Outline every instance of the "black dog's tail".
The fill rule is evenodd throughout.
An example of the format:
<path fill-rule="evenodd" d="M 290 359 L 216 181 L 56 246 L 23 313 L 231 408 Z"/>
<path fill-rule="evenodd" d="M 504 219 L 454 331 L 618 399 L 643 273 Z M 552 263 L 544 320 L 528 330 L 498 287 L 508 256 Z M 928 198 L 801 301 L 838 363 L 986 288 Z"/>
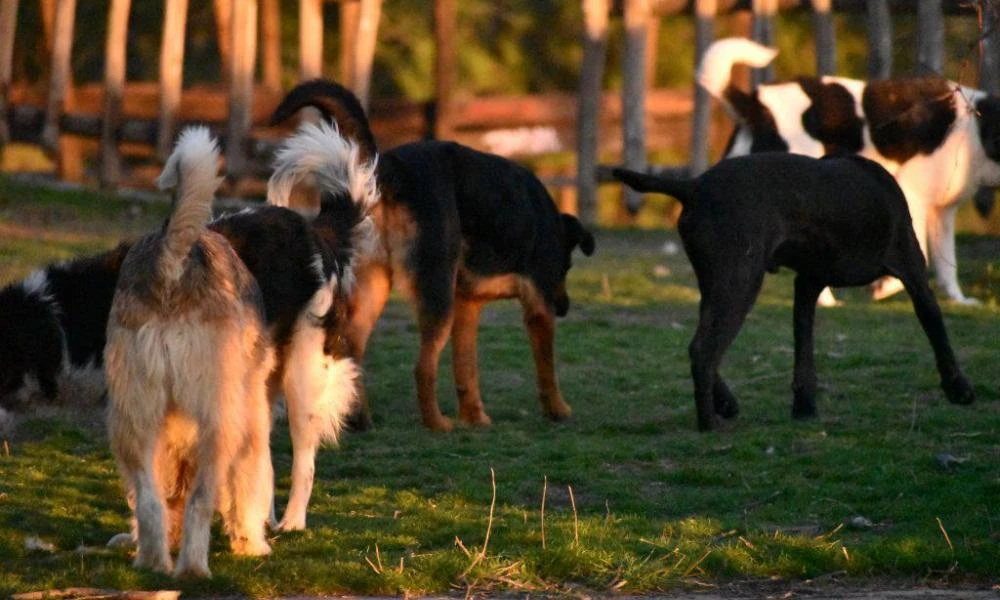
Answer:
<path fill-rule="evenodd" d="M 377 154 L 377 148 L 369 121 L 358 99 L 350 90 L 335 82 L 319 79 L 315 79 L 299 84 L 289 92 L 272 114 L 270 124 L 275 125 L 288 119 L 299 110 L 307 106 L 317 108 L 327 122 L 336 125 L 343 136 L 356 142 L 361 149 L 363 160 L 373 160 Z"/>
<path fill-rule="evenodd" d="M 688 206 L 695 199 L 696 179 L 671 179 L 619 168 L 614 168 L 613 176 L 635 190 L 641 192 L 653 192 L 669 195 L 680 201 L 682 205 Z"/>

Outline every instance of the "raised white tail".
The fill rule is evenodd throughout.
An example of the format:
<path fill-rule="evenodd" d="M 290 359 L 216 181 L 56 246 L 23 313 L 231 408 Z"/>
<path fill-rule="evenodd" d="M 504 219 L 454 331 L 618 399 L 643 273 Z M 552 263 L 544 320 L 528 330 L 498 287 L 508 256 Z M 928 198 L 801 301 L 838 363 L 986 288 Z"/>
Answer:
<path fill-rule="evenodd" d="M 755 68 L 762 68 L 771 63 L 778 53 L 776 49 L 767 47 L 745 38 L 724 38 L 713 43 L 706 51 L 699 65 L 696 76 L 698 83 L 723 104 L 727 111 L 736 118 L 737 115 L 723 93 L 730 84 L 732 68 L 738 63 Z"/>
<path fill-rule="evenodd" d="M 168 159 L 157 181 L 159 189 L 176 188 L 173 212 L 167 225 L 163 242 L 163 251 L 158 266 L 161 277 L 168 283 L 177 281 L 183 272 L 187 256 L 209 222 L 215 193 L 222 180 L 218 175 L 218 164 L 219 152 L 217 143 L 205 126 L 188 127 L 180 134 L 174 150 Z"/>

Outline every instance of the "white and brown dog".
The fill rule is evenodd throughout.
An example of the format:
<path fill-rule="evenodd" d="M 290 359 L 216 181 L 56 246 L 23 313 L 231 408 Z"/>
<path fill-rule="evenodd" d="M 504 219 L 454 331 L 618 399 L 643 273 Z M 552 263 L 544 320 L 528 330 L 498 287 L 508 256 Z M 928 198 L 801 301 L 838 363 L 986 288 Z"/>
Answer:
<path fill-rule="evenodd" d="M 770 151 L 784 151 L 816 157 L 838 153 L 856 153 L 879 163 L 895 177 L 906 197 L 917 237 L 926 257 L 929 253 L 941 290 L 952 300 L 963 303 L 977 302 L 963 294 L 958 281 L 955 245 L 955 218 L 958 207 L 982 186 L 1000 186 L 1000 98 L 936 77 L 867 82 L 839 77 L 801 77 L 791 82 L 760 85 L 750 94 L 731 84 L 731 69 L 737 63 L 759 68 L 771 63 L 777 52 L 747 39 L 731 38 L 715 42 L 705 53 L 698 70 L 698 82 L 718 100 L 738 123 L 725 157 Z M 885 297 L 903 289 L 898 280 L 881 281 L 875 292 L 876 299 Z"/>
<path fill-rule="evenodd" d="M 263 298 L 256 281 L 224 237 L 207 229 L 215 191 L 221 179 L 217 177 L 218 147 L 206 128 L 184 130 L 157 183 L 164 188 L 176 187 L 173 215 L 160 231 L 143 238 L 132 247 L 122 264 L 108 322 L 105 364 L 109 388 L 108 427 L 111 444 L 132 502 L 138 529 L 136 565 L 168 573 L 172 569 L 169 544 L 180 535 L 180 548 L 174 576 L 210 577 L 208 562 L 211 522 L 216 508 L 222 515 L 233 553 L 258 556 L 271 552 L 264 532 L 272 504 L 273 476 L 269 446 L 271 420 L 266 382 L 276 360 L 265 322 Z"/>

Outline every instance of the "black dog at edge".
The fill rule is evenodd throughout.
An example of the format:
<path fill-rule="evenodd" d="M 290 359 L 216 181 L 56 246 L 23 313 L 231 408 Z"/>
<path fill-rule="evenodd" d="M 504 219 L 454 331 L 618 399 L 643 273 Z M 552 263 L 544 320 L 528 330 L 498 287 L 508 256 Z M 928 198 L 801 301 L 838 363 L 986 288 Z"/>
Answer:
<path fill-rule="evenodd" d="M 903 282 L 935 354 L 942 388 L 951 403 L 966 404 L 974 402 L 974 390 L 959 368 L 949 342 L 941 313 L 928 284 L 926 266 L 912 226 L 905 198 L 892 176 L 876 163 L 856 156 L 819 159 L 775 153 L 750 155 L 723 161 L 694 180 L 671 180 L 621 169 L 614 170 L 614 176 L 638 191 L 674 195 L 684 206 L 677 228 L 695 272 L 701 294 L 698 328 L 689 347 L 699 429 L 708 431 L 719 425 L 719 417 L 732 418 L 738 414 L 737 400 L 717 371 L 722 357 L 736 335 L 758 296 L 765 273 L 788 267 L 796 271 L 794 307 L 795 356 L 792 416 L 800 419 L 816 416 L 816 379 L 813 352 L 813 330 L 816 300 L 825 286 L 863 286 L 882 276 L 893 275 Z"/>

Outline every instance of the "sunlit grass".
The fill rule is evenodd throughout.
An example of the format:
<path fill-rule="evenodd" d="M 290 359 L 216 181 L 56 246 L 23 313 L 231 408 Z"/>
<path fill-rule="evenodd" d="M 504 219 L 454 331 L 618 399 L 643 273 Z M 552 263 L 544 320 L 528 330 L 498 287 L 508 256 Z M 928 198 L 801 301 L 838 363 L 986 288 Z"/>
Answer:
<path fill-rule="evenodd" d="M 842 291 L 846 306 L 818 312 L 816 353 L 821 392 L 818 420 L 791 422 L 791 273 L 772 275 L 722 368 L 741 401 L 741 417 L 722 433 L 697 434 L 686 349 L 697 322 L 697 289 L 683 253 L 666 256 L 659 249 L 675 232 L 601 231 L 593 258 L 576 257 L 569 285 L 574 307 L 558 327 L 557 346 L 561 387 L 575 414 L 569 422 L 552 425 L 540 415 L 528 342 L 515 304 L 495 304 L 485 310 L 480 339 L 481 388 L 494 427 L 434 434 L 419 427 L 412 377 L 418 339 L 407 304 L 392 300 L 372 340 L 366 372 L 376 429 L 320 454 L 307 532 L 275 535 L 271 557 L 245 560 L 229 554 L 220 531 L 213 537 L 211 582 L 182 583 L 131 568 L 128 554 L 102 548 L 109 537 L 128 528 L 127 511 L 103 433 L 73 421 L 32 420 L 8 440 L 10 455 L 0 454 L 0 593 L 73 586 L 127 589 L 179 588 L 192 595 L 363 594 L 439 593 L 500 589 L 516 592 L 614 591 L 644 593 L 736 579 L 798 580 L 832 574 L 909 581 L 991 581 L 1000 562 L 1000 414 L 995 378 L 1000 339 L 995 277 L 1000 241 L 966 236 L 959 241 L 960 278 L 985 307 L 944 306 L 949 332 L 964 370 L 976 385 L 980 401 L 972 407 L 951 407 L 939 391 L 933 356 L 905 296 L 873 305 L 861 290 Z M 0 228 L 34 233 L 0 241 L 0 281 L 11 281 L 49 260 L 102 248 L 159 224 L 156 214 L 131 221 L 107 196 L 32 192 L 0 182 Z M 287 498 L 291 460 L 286 424 L 278 423 L 272 439 L 280 508 Z M 448 350 L 441 360 L 440 402 L 447 415 L 456 413 Z M 32 535 L 55 546 L 55 552 L 27 551 L 24 540 Z M 945 469 L 936 457 L 944 452 L 965 461 Z M 37 214 L 55 215 L 42 225 Z"/>

